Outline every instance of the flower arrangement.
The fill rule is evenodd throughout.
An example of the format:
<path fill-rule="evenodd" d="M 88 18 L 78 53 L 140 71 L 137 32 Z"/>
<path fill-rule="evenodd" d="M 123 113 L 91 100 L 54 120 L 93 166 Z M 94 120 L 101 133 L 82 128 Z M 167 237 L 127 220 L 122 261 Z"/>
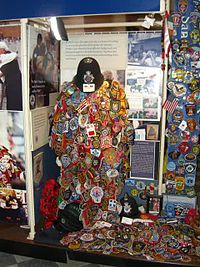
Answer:
<path fill-rule="evenodd" d="M 47 180 L 44 187 L 42 191 L 42 196 L 40 200 L 40 207 L 41 215 L 44 216 L 44 229 L 46 230 L 52 227 L 52 226 L 54 222 L 57 218 L 58 208 L 57 200 L 59 193 L 59 189 L 60 187 L 56 180 L 52 178 L 51 178 Z"/>

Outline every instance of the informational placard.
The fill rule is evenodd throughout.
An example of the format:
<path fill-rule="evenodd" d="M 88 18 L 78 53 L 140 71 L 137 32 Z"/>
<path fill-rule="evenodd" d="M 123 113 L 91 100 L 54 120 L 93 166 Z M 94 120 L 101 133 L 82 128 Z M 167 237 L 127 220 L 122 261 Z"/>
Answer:
<path fill-rule="evenodd" d="M 131 170 L 130 177 L 133 178 L 139 178 L 151 180 L 155 179 L 155 170 L 156 164 L 155 162 L 156 158 L 155 159 L 156 151 L 156 144 L 155 142 L 141 141 L 135 141 L 134 145 L 132 146 L 131 155 Z"/>
<path fill-rule="evenodd" d="M 33 142 L 32 146 L 32 150 L 35 150 L 48 143 L 49 124 L 49 113 L 51 112 L 52 108 L 53 107 L 45 107 L 41 108 L 35 109 L 31 111 L 32 123 L 32 138 Z"/>
<path fill-rule="evenodd" d="M 96 59 L 101 67 L 102 71 L 113 70 L 125 70 L 127 65 L 127 50 L 128 40 L 127 33 L 126 32 L 122 33 L 90 33 L 82 34 L 84 33 L 74 34 L 69 34 L 69 42 L 61 42 L 61 80 L 71 80 L 76 73 L 76 71 L 78 64 L 83 58 L 88 57 L 92 57 Z"/>

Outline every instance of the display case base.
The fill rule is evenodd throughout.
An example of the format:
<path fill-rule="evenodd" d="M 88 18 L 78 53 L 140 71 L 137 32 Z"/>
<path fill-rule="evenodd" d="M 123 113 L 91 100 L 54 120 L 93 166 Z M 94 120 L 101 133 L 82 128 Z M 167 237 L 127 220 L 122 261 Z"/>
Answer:
<path fill-rule="evenodd" d="M 116 255 L 105 255 L 100 253 L 96 253 L 83 251 L 68 250 L 63 246 L 58 243 L 59 237 L 55 232 L 45 233 L 36 234 L 35 240 L 28 240 L 27 237 L 29 233 L 29 229 L 23 229 L 16 225 L 12 224 L 0 223 L 0 250 L 3 252 L 47 260 L 66 263 L 68 258 L 71 260 L 87 262 L 106 265 L 125 267 L 142 265 L 147 267 L 155 266 L 153 267 L 160 266 L 171 267 L 175 266 L 184 267 L 191 267 L 200 266 L 200 257 L 193 257 L 192 262 L 188 263 L 170 262 L 150 261 L 143 259 L 139 257 Z"/>
<path fill-rule="evenodd" d="M 59 248 L 56 246 L 49 244 L 45 244 L 36 242 L 32 240 L 27 239 L 27 238 L 29 234 L 29 230 L 28 229 L 24 229 L 19 226 L 15 224 L 5 223 L 0 223 L 0 251 L 12 254 L 16 254 L 29 257 L 42 259 L 52 261 L 58 262 L 62 262 L 66 263 L 67 262 L 67 258 L 66 251 L 64 248 Z"/>

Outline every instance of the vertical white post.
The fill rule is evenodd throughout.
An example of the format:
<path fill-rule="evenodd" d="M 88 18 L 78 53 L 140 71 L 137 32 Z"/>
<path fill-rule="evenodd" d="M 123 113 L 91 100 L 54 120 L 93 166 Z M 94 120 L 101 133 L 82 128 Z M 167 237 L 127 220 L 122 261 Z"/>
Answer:
<path fill-rule="evenodd" d="M 31 128 L 32 130 L 31 121 L 31 115 L 29 105 L 29 73 L 28 46 L 27 29 L 27 25 L 28 19 L 21 19 L 21 44 L 22 52 L 21 50 L 22 68 L 22 81 L 23 99 L 24 121 L 24 131 L 25 153 L 25 159 L 26 181 L 27 200 L 28 216 L 28 222 L 30 230 L 29 235 L 27 238 L 33 240 L 35 233 L 35 223 L 34 200 L 33 178 L 32 161 L 32 135 Z"/>
<path fill-rule="evenodd" d="M 166 1 L 164 0 L 160 0 L 160 12 L 163 13 L 165 12 L 166 8 Z M 168 1 L 169 0 L 167 0 L 167 1 Z"/>
<path fill-rule="evenodd" d="M 160 157 L 159 174 L 158 193 L 160 195 L 162 194 L 163 190 L 163 169 L 164 165 L 165 147 L 165 137 L 166 119 L 166 110 L 164 109 L 162 109 L 161 119 L 160 144 Z M 162 102 L 164 102 L 166 100 L 167 96 L 167 88 L 168 70 L 168 59 L 165 55 L 164 60 L 165 69 L 163 75 L 163 83 L 162 98 Z M 170 0 L 166 0 L 166 9 L 169 13 L 169 4 Z"/>

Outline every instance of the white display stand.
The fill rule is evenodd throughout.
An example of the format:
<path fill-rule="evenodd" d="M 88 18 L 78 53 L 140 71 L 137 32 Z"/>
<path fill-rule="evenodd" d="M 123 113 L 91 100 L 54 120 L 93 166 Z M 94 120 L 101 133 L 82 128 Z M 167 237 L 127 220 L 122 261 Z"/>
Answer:
<path fill-rule="evenodd" d="M 33 177 L 32 154 L 32 137 L 31 139 L 32 134 L 30 130 L 31 128 L 32 130 L 31 123 L 31 115 L 29 105 L 29 74 L 28 53 L 27 30 L 27 24 L 28 20 L 26 19 L 21 19 L 21 28 L 22 50 L 22 73 L 23 81 L 22 79 L 23 87 L 24 112 L 24 129 L 25 147 L 25 151 L 26 159 L 25 163 L 26 171 L 26 181 L 27 199 L 28 215 L 28 219 L 30 230 L 29 236 L 27 238 L 32 240 L 34 239 L 35 231 L 35 225 L 34 202 L 33 181 Z"/>

